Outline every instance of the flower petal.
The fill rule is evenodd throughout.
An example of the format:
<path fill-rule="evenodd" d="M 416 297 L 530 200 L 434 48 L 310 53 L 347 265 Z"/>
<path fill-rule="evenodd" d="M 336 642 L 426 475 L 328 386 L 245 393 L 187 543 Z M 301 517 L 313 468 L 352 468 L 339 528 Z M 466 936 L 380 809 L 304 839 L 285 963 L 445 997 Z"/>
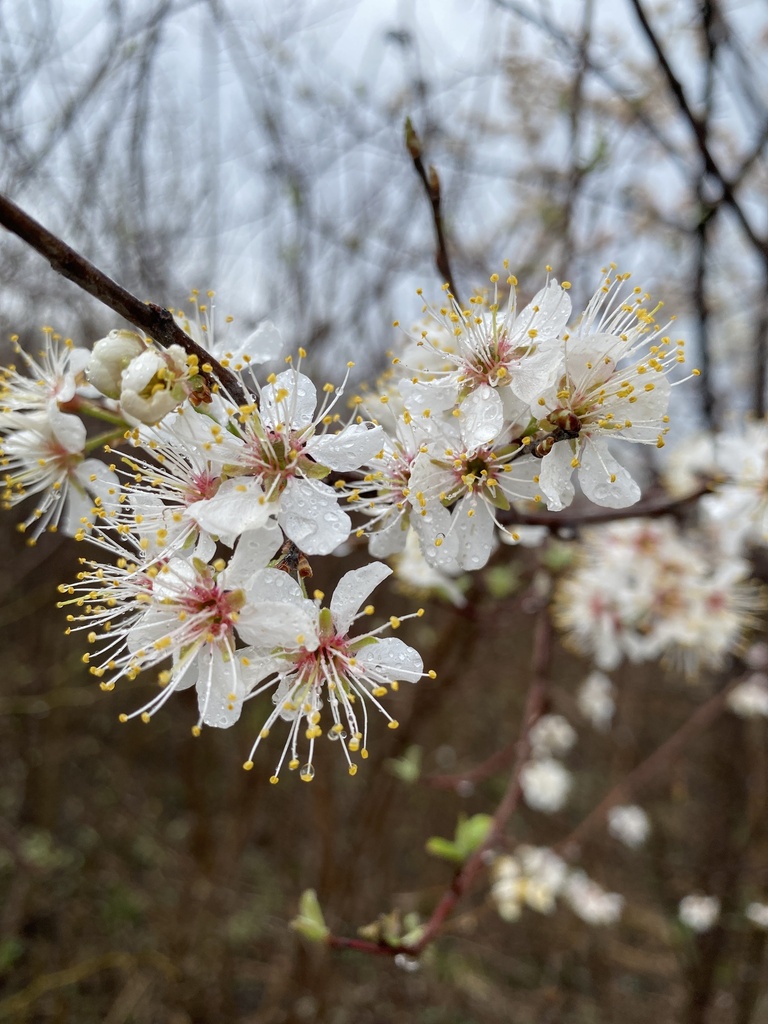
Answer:
<path fill-rule="evenodd" d="M 351 528 L 350 517 L 338 507 L 338 492 L 321 482 L 292 478 L 288 483 L 282 495 L 278 520 L 287 536 L 305 553 L 311 555 L 330 554 L 342 543 L 348 539 Z"/>
<path fill-rule="evenodd" d="M 374 589 L 386 578 L 391 575 L 393 570 L 379 561 L 348 572 L 341 578 L 335 589 L 330 605 L 333 621 L 337 632 L 343 635 L 347 633 L 354 618 L 363 603 Z"/>
<path fill-rule="evenodd" d="M 273 384 L 268 384 L 262 389 L 260 410 L 262 420 L 268 427 L 275 429 L 280 424 L 300 431 L 312 423 L 317 401 L 316 388 L 309 378 L 295 370 L 291 369 L 282 372 L 276 376 Z"/>
<path fill-rule="evenodd" d="M 599 439 L 586 442 L 580 457 L 579 483 L 585 496 L 600 507 L 621 508 L 634 504 L 641 496 L 640 488 L 626 469 L 609 453 L 606 440 Z"/>
<path fill-rule="evenodd" d="M 419 681 L 423 674 L 423 663 L 419 653 L 396 637 L 387 637 L 361 649 L 355 656 L 359 666 L 363 666 L 370 672 L 375 673 L 381 682 L 401 681 L 414 683 Z"/>
<path fill-rule="evenodd" d="M 362 424 L 352 423 L 336 434 L 326 434 L 314 436 L 306 444 L 306 452 L 320 464 L 338 472 L 349 472 L 372 460 L 384 447 L 386 437 L 382 427 L 369 428 Z"/>

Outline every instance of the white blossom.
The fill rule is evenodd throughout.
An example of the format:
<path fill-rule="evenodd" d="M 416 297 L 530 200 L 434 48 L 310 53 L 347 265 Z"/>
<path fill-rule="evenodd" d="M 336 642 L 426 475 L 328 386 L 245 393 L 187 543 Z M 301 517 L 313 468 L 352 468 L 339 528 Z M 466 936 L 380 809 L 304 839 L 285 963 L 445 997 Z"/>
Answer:
<path fill-rule="evenodd" d="M 523 766 L 520 775 L 520 784 L 525 801 L 532 809 L 546 813 L 556 813 L 565 805 L 572 786 L 572 775 L 559 760 L 549 757 L 530 761 Z"/>
<path fill-rule="evenodd" d="M 751 902 L 747 907 L 745 911 L 745 916 L 754 924 L 760 928 L 768 930 L 768 904 L 757 902 Z"/>
<path fill-rule="evenodd" d="M 609 833 L 630 848 L 635 849 L 643 845 L 649 836 L 651 828 L 650 821 L 645 811 L 639 805 L 619 805 L 611 808 L 607 815 Z"/>
<path fill-rule="evenodd" d="M 547 714 L 538 719 L 529 732 L 529 739 L 535 757 L 561 756 L 568 753 L 575 744 L 577 737 L 576 732 L 567 720 L 562 715 L 554 714 Z"/>
<path fill-rule="evenodd" d="M 589 924 L 601 926 L 614 924 L 620 917 L 625 900 L 620 894 L 608 892 L 582 871 L 575 871 L 570 873 L 563 888 L 563 897 L 569 904 L 576 915 Z"/>
<path fill-rule="evenodd" d="M 313 601 L 304 597 L 299 586 L 287 574 L 268 569 L 258 573 L 254 581 L 266 603 L 240 614 L 238 628 L 245 641 L 251 644 L 258 661 L 258 677 L 250 696 L 272 689 L 274 705 L 244 766 L 250 770 L 256 749 L 281 718 L 289 723 L 287 738 L 270 781 L 276 782 L 287 758 L 289 770 L 299 769 L 302 780 L 311 781 L 315 773 L 313 761 L 316 740 L 324 733 L 342 749 L 351 775 L 358 770 L 350 755 L 367 758 L 368 706 L 372 706 L 385 716 L 391 729 L 398 725 L 380 701 L 401 682 L 415 683 L 425 675 L 419 653 L 395 637 L 378 637 L 384 627 L 350 637 L 349 632 L 353 624 L 374 611 L 371 605 L 360 608 L 371 592 L 393 570 L 379 562 L 346 573 L 340 580 L 328 607 L 322 605 L 323 594 L 318 593 Z M 305 763 L 299 757 L 299 744 L 306 740 Z M 292 609 L 293 619 L 281 614 L 283 606 Z M 395 629 L 402 620 L 391 618 L 389 624 Z M 301 618 L 300 629 L 296 624 L 296 616 Z"/>
<path fill-rule="evenodd" d="M 685 896 L 680 902 L 678 910 L 679 919 L 685 926 L 698 933 L 703 933 L 711 929 L 717 921 L 720 913 L 720 900 L 716 897 L 696 893 Z"/>
<path fill-rule="evenodd" d="M 727 701 L 729 709 L 742 718 L 762 717 L 768 717 L 768 676 L 761 672 L 757 672 L 735 687 L 728 696 Z"/>
<path fill-rule="evenodd" d="M 577 698 L 578 707 L 581 712 L 592 724 L 596 728 L 601 731 L 609 729 L 615 712 L 614 689 L 610 679 L 602 671 L 594 670 L 587 677 L 578 691 Z"/>

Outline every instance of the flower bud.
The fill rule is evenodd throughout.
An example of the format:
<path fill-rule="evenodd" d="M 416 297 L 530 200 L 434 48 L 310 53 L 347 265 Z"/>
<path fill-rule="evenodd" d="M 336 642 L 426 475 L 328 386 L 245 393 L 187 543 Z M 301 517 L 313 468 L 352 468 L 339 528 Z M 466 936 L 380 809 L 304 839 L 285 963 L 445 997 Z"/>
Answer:
<path fill-rule="evenodd" d="M 143 353 L 148 346 L 140 336 L 130 330 L 114 329 L 104 338 L 95 343 L 85 373 L 90 384 L 107 397 L 115 399 L 119 397 L 122 385 L 122 373 L 134 359 Z"/>
<path fill-rule="evenodd" d="M 188 377 L 186 354 L 180 346 L 174 345 L 165 350 L 148 348 L 130 362 L 122 374 L 122 389 L 120 393 L 120 402 L 123 413 L 140 422 L 153 426 L 182 402 L 187 392 L 178 385 Z"/>

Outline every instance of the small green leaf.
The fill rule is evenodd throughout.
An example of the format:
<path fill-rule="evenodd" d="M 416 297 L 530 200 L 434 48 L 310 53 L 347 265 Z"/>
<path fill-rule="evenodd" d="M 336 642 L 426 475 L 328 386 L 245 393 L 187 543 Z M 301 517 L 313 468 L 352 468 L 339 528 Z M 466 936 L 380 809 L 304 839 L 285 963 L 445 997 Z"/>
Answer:
<path fill-rule="evenodd" d="M 417 782 L 421 774 L 422 754 L 422 748 L 416 744 L 408 748 L 402 757 L 389 759 L 386 762 L 386 768 L 397 778 L 404 783 L 411 784 Z"/>
<path fill-rule="evenodd" d="M 309 889 L 303 892 L 299 901 L 299 914 L 290 923 L 290 927 L 301 934 L 310 941 L 319 942 L 324 942 L 330 933 L 325 923 L 321 908 L 315 890 Z"/>
<path fill-rule="evenodd" d="M 462 854 L 462 860 L 465 860 L 481 846 L 487 837 L 493 824 L 493 816 L 486 814 L 478 814 L 464 820 L 460 820 L 457 826 L 455 845 Z"/>
<path fill-rule="evenodd" d="M 428 839 L 425 845 L 426 850 L 429 854 L 454 863 L 461 863 L 464 859 L 455 843 L 442 837 L 434 836 Z"/>

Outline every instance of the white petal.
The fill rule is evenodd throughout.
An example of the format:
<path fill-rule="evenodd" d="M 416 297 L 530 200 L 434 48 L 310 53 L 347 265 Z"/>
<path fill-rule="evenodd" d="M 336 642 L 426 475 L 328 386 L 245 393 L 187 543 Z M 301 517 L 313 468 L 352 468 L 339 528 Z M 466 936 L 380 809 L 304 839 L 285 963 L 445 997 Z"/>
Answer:
<path fill-rule="evenodd" d="M 277 648 L 284 647 L 292 650 L 299 646 L 313 651 L 318 645 L 317 622 L 317 610 L 313 602 L 305 599 L 302 606 L 296 604 L 262 603 L 255 605 L 247 605 L 240 611 L 237 627 L 238 634 L 245 642 L 252 645 L 260 653 L 269 653 Z"/>
<path fill-rule="evenodd" d="M 247 588 L 254 574 L 265 567 L 282 543 L 283 539 L 282 531 L 274 520 L 269 520 L 263 527 L 243 533 L 237 543 L 235 550 L 226 567 L 219 577 L 219 583 L 226 589 Z"/>
<path fill-rule="evenodd" d="M 397 638 L 387 637 L 361 649 L 355 656 L 358 664 L 380 674 L 387 681 L 417 682 L 423 676 L 423 663 L 419 653 Z"/>
<path fill-rule="evenodd" d="M 533 404 L 554 382 L 559 375 L 563 365 L 560 350 L 544 349 L 522 358 L 514 366 L 508 388 L 520 399 L 528 404 Z"/>
<path fill-rule="evenodd" d="M 262 502 L 263 490 L 259 482 L 252 478 L 238 477 L 224 481 L 215 495 L 211 498 L 200 500 L 189 506 L 187 514 L 202 529 L 213 536 L 219 538 L 228 546 L 233 546 L 238 536 L 245 531 L 255 530 L 265 525 L 270 515 L 270 505 L 266 502 Z"/>
<path fill-rule="evenodd" d="M 571 483 L 573 451 L 570 443 L 565 441 L 558 441 L 550 452 L 542 459 L 541 470 L 539 474 L 539 486 L 547 501 L 547 508 L 551 511 L 559 511 L 571 504 L 575 493 L 574 485 Z"/>
<path fill-rule="evenodd" d="M 86 427 L 78 416 L 61 412 L 57 409 L 51 408 L 48 413 L 50 429 L 55 438 L 67 452 L 73 453 L 82 452 L 86 439 Z"/>
<path fill-rule="evenodd" d="M 306 599 L 298 583 L 284 571 L 269 568 L 262 569 L 251 578 L 248 589 L 249 593 L 249 599 L 255 602 L 266 602 L 289 603 L 303 607 Z"/>
<path fill-rule="evenodd" d="M 411 525 L 418 537 L 423 556 L 429 565 L 447 572 L 454 572 L 460 570 L 457 559 L 458 539 L 451 531 L 451 513 L 438 502 L 434 502 L 428 505 L 423 516 L 419 510 L 411 514 Z"/>
<path fill-rule="evenodd" d="M 481 500 L 473 500 L 469 497 L 465 497 L 456 506 L 452 514 L 455 521 L 453 529 L 458 541 L 457 561 L 461 568 L 470 571 L 478 570 L 486 564 L 494 545 L 494 522 L 486 504 Z M 474 515 L 470 516 L 466 513 L 474 509 Z"/>
<path fill-rule="evenodd" d="M 382 559 L 401 552 L 406 545 L 410 516 L 402 513 L 393 507 L 381 521 L 379 526 L 369 537 L 369 552 L 373 557 Z"/>
<path fill-rule="evenodd" d="M 491 442 L 502 430 L 504 423 L 502 403 L 497 391 L 485 383 L 468 395 L 459 405 L 462 436 L 468 449 L 474 449 Z"/>
<path fill-rule="evenodd" d="M 279 358 L 283 350 L 284 344 L 283 338 L 274 324 L 270 320 L 265 320 L 233 350 L 233 358 L 240 360 L 247 356 L 250 363 L 258 365 L 271 360 Z"/>
<path fill-rule="evenodd" d="M 330 603 L 330 608 L 334 624 L 338 633 L 343 635 L 347 633 L 354 617 L 363 603 L 375 588 L 386 578 L 392 574 L 392 569 L 380 561 L 348 572 L 343 576 L 337 585 Z"/>
<path fill-rule="evenodd" d="M 325 434 L 312 437 L 306 444 L 306 452 L 320 464 L 336 471 L 347 472 L 354 470 L 373 459 L 383 449 L 385 442 L 385 435 L 382 427 L 367 428 L 364 424 L 352 423 L 336 434 Z"/>
<path fill-rule="evenodd" d="M 398 386 L 406 409 L 415 417 L 422 417 L 427 410 L 433 415 L 451 410 L 455 404 L 458 396 L 457 388 L 453 378 L 447 378 L 441 381 L 425 382 L 416 382 L 406 379 L 401 380 Z"/>
<path fill-rule="evenodd" d="M 530 303 L 518 315 L 513 325 L 512 338 L 522 344 L 530 344 L 529 329 L 534 328 L 537 332 L 536 343 L 549 341 L 557 337 L 566 325 L 571 311 L 571 301 L 569 295 L 556 280 L 551 280 L 535 295 Z"/>
<path fill-rule="evenodd" d="M 262 389 L 261 400 L 261 418 L 266 425 L 274 429 L 280 424 L 293 429 L 300 430 L 312 424 L 317 401 L 315 386 L 309 378 L 295 370 L 286 370 L 277 375 L 274 384 L 268 384 Z"/>
<path fill-rule="evenodd" d="M 287 536 L 305 553 L 311 555 L 330 554 L 342 543 L 348 539 L 351 528 L 350 517 L 338 507 L 338 493 L 333 488 L 319 482 L 293 478 L 288 483 L 281 497 L 278 520 Z"/>
<path fill-rule="evenodd" d="M 197 659 L 200 663 L 197 685 L 198 703 L 202 720 L 205 725 L 221 728 L 228 728 L 239 719 L 242 709 L 244 693 L 239 671 L 241 662 L 236 658 L 225 658 L 224 654 L 217 646 L 210 650 L 203 650 Z"/>
<path fill-rule="evenodd" d="M 585 496 L 597 505 L 613 508 L 622 508 L 634 504 L 641 496 L 640 489 L 627 470 L 618 463 L 609 452 L 605 441 L 599 439 L 586 442 L 580 457 L 579 482 Z"/>

